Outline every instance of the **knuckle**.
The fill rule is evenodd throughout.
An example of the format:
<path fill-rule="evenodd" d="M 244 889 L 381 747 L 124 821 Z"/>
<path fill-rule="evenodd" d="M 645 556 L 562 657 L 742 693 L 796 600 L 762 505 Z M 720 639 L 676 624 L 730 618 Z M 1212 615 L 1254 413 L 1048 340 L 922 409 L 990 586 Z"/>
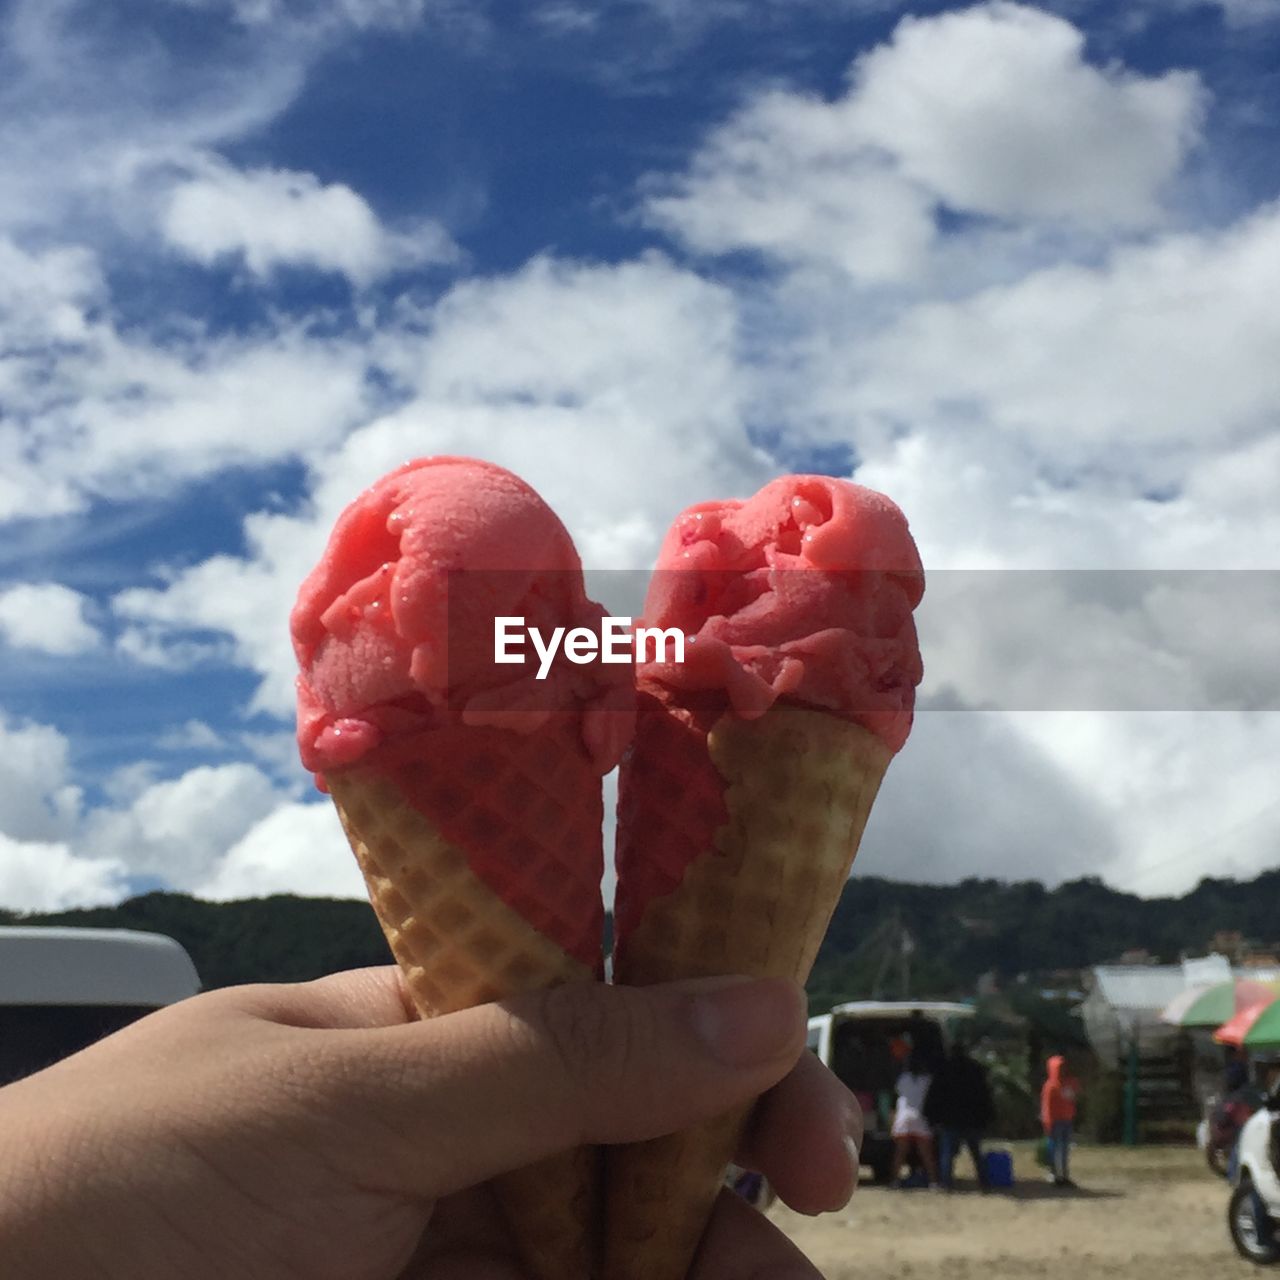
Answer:
<path fill-rule="evenodd" d="M 549 990 L 543 995 L 541 1013 L 549 1040 L 569 1079 L 579 1086 L 589 1081 L 611 1093 L 634 1075 L 646 1038 L 642 1001 L 621 997 L 616 989 L 571 984 Z"/>
<path fill-rule="evenodd" d="M 615 1056 L 615 1029 L 602 1001 L 590 998 L 591 994 L 577 986 L 567 985 L 548 990 L 540 998 L 541 1021 L 552 1049 L 568 1077 L 576 1082 L 600 1072 L 603 1065 Z"/>

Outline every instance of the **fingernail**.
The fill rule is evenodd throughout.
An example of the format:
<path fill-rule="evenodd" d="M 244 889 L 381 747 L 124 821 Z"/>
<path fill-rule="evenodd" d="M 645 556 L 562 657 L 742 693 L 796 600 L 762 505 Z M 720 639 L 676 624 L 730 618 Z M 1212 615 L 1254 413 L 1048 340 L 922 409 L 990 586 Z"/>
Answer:
<path fill-rule="evenodd" d="M 690 997 L 690 1016 L 694 1031 L 715 1057 L 728 1066 L 741 1068 L 760 1065 L 773 1060 L 797 1045 L 805 1011 L 803 990 L 785 978 L 716 980 Z"/>

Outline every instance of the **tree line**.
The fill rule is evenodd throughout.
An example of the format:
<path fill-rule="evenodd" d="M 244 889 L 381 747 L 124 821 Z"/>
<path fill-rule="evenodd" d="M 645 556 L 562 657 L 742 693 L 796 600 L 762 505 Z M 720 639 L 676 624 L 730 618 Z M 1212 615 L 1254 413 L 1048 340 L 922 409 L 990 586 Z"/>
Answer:
<path fill-rule="evenodd" d="M 1124 951 L 1141 948 L 1165 962 L 1204 952 L 1216 930 L 1233 930 L 1266 943 L 1275 941 L 1280 872 L 1277 868 L 1247 882 L 1207 878 L 1180 898 L 1144 899 L 1112 889 L 1096 878 L 1078 879 L 1050 889 L 1039 883 L 968 879 L 954 885 L 926 885 L 855 876 L 846 887 L 817 960 L 809 988 L 815 1005 L 871 996 L 919 998 L 970 995 L 983 974 L 992 974 L 1002 986 L 1021 974 L 1042 975 L 1116 960 Z M 169 934 L 187 948 L 206 988 L 256 981 L 299 981 L 350 968 L 389 962 L 390 956 L 370 906 L 362 902 L 286 896 L 214 904 L 172 892 L 151 892 L 114 906 L 27 915 L 0 911 L 0 922 L 137 929 Z"/>

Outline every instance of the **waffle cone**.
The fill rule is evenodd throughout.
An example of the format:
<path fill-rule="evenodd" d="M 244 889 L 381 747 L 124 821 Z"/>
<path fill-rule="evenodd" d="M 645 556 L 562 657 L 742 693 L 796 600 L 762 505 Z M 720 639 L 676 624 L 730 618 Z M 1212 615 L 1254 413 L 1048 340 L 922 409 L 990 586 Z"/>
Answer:
<path fill-rule="evenodd" d="M 466 850 L 450 839 L 381 771 L 355 768 L 332 773 L 325 779 L 364 876 L 370 899 L 420 1015 L 427 1018 L 567 982 L 598 980 L 595 971 L 533 926 L 473 870 Z M 581 1148 L 496 1178 L 493 1186 L 525 1265 L 535 1280 L 588 1280 L 594 1273 L 598 1228 L 599 1173 L 597 1153 Z"/>
<path fill-rule="evenodd" d="M 722 716 L 706 734 L 673 722 L 676 714 L 650 701 L 620 780 L 618 851 L 620 882 L 655 849 L 673 846 L 672 812 L 680 812 L 680 797 L 688 797 L 687 820 L 709 846 L 697 851 L 675 887 L 649 900 L 631 921 L 621 920 L 615 956 L 615 981 L 636 985 L 732 973 L 806 980 L 840 895 L 891 752 L 879 738 L 860 726 L 824 712 L 778 704 L 756 722 Z M 750 1113 L 749 1106 L 687 1131 L 607 1152 L 605 1280 L 684 1280 Z M 708 821 L 712 785 L 723 790 L 718 826 Z"/>

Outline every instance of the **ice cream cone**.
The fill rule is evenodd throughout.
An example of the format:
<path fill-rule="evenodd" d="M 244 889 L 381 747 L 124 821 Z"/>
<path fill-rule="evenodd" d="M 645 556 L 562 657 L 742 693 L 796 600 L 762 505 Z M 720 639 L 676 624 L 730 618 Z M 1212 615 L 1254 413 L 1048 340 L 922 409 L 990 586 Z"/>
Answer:
<path fill-rule="evenodd" d="M 372 755 L 356 767 L 330 771 L 325 779 L 365 878 L 373 905 L 421 1016 L 431 1017 L 566 982 L 599 980 L 601 913 L 598 879 L 601 811 L 601 785 L 571 725 L 528 736 L 474 727 L 425 732 Z M 493 1184 L 525 1264 L 536 1280 L 586 1280 L 594 1274 L 598 1220 L 598 1166 L 595 1152 L 582 1149 L 503 1176 Z"/>
<path fill-rule="evenodd" d="M 637 985 L 728 973 L 806 979 L 847 877 L 874 799 L 893 752 L 878 735 L 838 715 L 777 703 L 759 719 L 747 722 L 727 713 L 701 724 L 697 712 L 651 695 L 642 698 L 637 733 L 620 779 L 617 861 L 619 872 L 615 981 Z M 607 1152 L 605 1280 L 684 1280 L 749 1114 L 745 1107 L 692 1130 Z"/>

